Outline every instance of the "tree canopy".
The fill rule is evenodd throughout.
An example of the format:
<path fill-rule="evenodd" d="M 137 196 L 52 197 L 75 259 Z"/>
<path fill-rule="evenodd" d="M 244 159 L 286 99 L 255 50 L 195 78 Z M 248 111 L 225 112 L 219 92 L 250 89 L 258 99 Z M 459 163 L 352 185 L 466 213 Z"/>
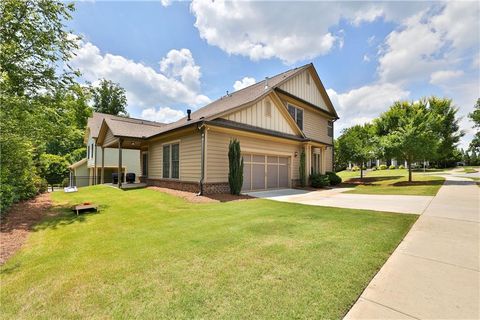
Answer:
<path fill-rule="evenodd" d="M 428 109 L 424 101 L 415 103 L 401 102 L 397 102 L 387 111 L 375 120 L 375 124 L 380 132 L 382 132 L 381 144 L 386 154 L 391 155 L 398 159 L 406 159 L 409 171 L 409 181 L 412 181 L 412 175 L 411 166 L 414 161 L 421 161 L 434 157 L 437 151 L 440 134 L 434 129 L 438 127 L 439 117 Z"/>
<path fill-rule="evenodd" d="M 360 166 L 361 178 L 363 178 L 363 168 L 365 162 L 375 157 L 377 150 L 377 136 L 376 138 L 373 125 L 369 124 L 363 125 L 356 125 L 343 130 L 342 135 L 337 140 L 337 156 L 343 157 L 344 161 L 352 161 L 361 165 Z"/>
<path fill-rule="evenodd" d="M 93 109 L 98 112 L 115 115 L 120 115 L 127 116 L 128 114 L 126 108 L 127 103 L 127 99 L 125 93 L 125 89 L 118 84 L 106 79 L 101 79 L 99 85 L 92 88 L 93 104 Z"/>
<path fill-rule="evenodd" d="M 476 102 L 474 109 L 469 115 L 469 117 L 474 123 L 473 129 L 474 128 L 478 129 L 477 130 L 470 144 L 469 148 L 471 151 L 475 151 L 476 154 L 480 152 L 480 97 Z"/>
<path fill-rule="evenodd" d="M 52 154 L 66 159 L 78 156 L 83 147 L 83 133 L 87 119 L 92 110 L 88 105 L 88 94 L 83 87 L 74 82 L 78 72 L 67 65 L 77 46 L 78 38 L 64 25 L 71 17 L 74 6 L 61 1 L 45 0 L 34 1 L 14 0 L 5 0 L 0 2 L 0 96 L 0 123 L 1 127 L 0 144 L 2 155 L 0 162 L 0 171 L 1 179 L 0 192 L 1 204 L 0 209 L 2 213 L 14 202 L 29 198 L 44 189 L 46 173 L 42 168 L 42 159 L 55 157 L 44 155 Z"/>

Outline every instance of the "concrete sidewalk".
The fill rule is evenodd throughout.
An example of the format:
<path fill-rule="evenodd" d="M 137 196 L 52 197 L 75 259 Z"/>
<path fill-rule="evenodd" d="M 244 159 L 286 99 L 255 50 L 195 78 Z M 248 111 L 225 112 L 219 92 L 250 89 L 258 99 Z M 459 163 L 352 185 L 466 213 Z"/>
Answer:
<path fill-rule="evenodd" d="M 347 319 L 480 319 L 479 305 L 480 299 L 479 292 L 480 280 L 479 253 L 479 229 L 480 225 L 479 200 L 479 188 L 469 179 L 452 176 L 445 176 L 447 180 L 424 213 L 417 221 L 403 241 L 363 292 L 360 298 L 344 318 Z"/>

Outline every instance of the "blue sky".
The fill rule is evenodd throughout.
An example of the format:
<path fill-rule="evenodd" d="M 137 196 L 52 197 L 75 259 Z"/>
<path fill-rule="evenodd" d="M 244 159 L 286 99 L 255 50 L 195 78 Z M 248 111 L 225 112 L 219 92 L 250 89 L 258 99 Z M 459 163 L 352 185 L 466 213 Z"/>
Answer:
<path fill-rule="evenodd" d="M 397 2 L 393 3 L 369 2 L 232 2 L 214 1 L 172 2 L 164 0 L 144 2 L 78 2 L 69 27 L 83 38 L 80 49 L 72 64 L 82 71 L 84 80 L 94 82 L 100 78 L 107 78 L 119 83 L 127 90 L 128 108 L 132 116 L 167 122 L 175 120 L 182 116 L 187 108 L 198 108 L 230 91 L 291 68 L 313 62 L 341 118 L 336 124 L 336 135 L 345 127 L 370 120 L 386 109 L 394 101 L 399 99 L 416 100 L 424 96 L 437 95 L 452 98 L 462 117 L 472 110 L 479 93 L 479 2 L 444 3 L 440 2 Z M 472 135 L 471 124 L 464 118 L 461 124 L 467 134 L 461 145 L 466 146 Z"/>

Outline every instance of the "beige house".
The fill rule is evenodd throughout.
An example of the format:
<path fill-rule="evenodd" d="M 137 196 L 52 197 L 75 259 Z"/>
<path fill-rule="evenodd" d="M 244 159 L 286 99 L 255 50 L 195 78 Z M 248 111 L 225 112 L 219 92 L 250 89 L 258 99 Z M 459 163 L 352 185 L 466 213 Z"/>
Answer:
<path fill-rule="evenodd" d="M 96 142 L 100 128 L 104 119 L 115 119 L 119 120 L 126 119 L 131 122 L 135 122 L 148 125 L 160 126 L 164 124 L 144 120 L 134 119 L 94 112 L 91 118 L 88 119 L 87 126 L 84 138 L 84 142 L 87 146 L 86 157 L 70 166 L 70 178 L 74 185 L 78 187 L 93 185 L 100 183 L 101 163 L 103 156 L 104 178 L 104 183 L 112 183 L 112 174 L 118 172 L 118 160 L 119 154 L 117 148 L 103 148 L 97 145 Z M 142 174 L 141 167 L 141 151 L 133 149 L 122 150 L 122 173 L 135 173 L 137 182 L 139 182 L 139 178 Z"/>
<path fill-rule="evenodd" d="M 123 167 L 123 153 L 132 150 L 140 151 L 142 176 L 141 181 L 147 184 L 203 193 L 229 192 L 228 179 L 228 149 L 229 141 L 234 138 L 239 139 L 244 161 L 244 191 L 294 187 L 299 181 L 300 156 L 303 150 L 306 156 L 306 174 L 317 173 L 324 173 L 333 169 L 333 125 L 338 116 L 313 65 L 309 64 L 285 72 L 225 96 L 192 113 L 188 112 L 188 116 L 170 124 L 161 124 L 126 118 L 104 118 L 99 128 L 95 144 L 101 148 L 116 148 L 119 156 L 117 167 Z M 100 169 L 100 183 L 105 180 L 106 167 L 101 167 L 102 159 L 97 164 Z"/>

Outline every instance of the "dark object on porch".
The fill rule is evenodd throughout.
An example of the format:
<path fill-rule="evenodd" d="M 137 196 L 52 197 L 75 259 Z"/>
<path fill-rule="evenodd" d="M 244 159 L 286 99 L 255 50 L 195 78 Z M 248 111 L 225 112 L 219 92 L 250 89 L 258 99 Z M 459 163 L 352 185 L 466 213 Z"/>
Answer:
<path fill-rule="evenodd" d="M 135 177 L 136 177 L 135 173 L 127 173 L 126 176 L 126 182 L 129 183 L 134 183 L 135 181 Z"/>
<path fill-rule="evenodd" d="M 118 173 L 112 173 L 112 183 L 114 184 L 118 184 Z M 124 179 L 124 173 L 122 173 L 121 176 L 122 182 Z"/>
<path fill-rule="evenodd" d="M 98 207 L 96 206 L 98 205 L 87 203 L 89 204 L 85 203 L 84 204 L 73 206 L 72 209 L 76 214 L 78 216 L 80 212 L 89 211 L 94 211 L 96 212 Z"/>

